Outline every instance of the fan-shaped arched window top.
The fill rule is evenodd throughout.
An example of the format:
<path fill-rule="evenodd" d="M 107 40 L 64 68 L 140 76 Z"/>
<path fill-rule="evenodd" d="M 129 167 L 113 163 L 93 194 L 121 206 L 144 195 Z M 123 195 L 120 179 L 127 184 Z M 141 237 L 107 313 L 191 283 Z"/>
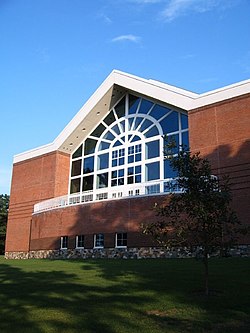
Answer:
<path fill-rule="evenodd" d="M 134 184 L 139 184 L 173 177 L 173 173 L 168 163 L 164 161 L 163 150 L 163 136 L 166 135 L 174 139 L 178 145 L 188 145 L 188 122 L 186 113 L 183 111 L 175 110 L 146 99 L 136 96 L 130 94 L 126 94 L 97 125 L 90 134 L 73 153 L 72 156 L 69 193 L 86 193 L 86 191 L 93 191 L 105 188 L 110 189 L 123 186 L 131 186 Z"/>

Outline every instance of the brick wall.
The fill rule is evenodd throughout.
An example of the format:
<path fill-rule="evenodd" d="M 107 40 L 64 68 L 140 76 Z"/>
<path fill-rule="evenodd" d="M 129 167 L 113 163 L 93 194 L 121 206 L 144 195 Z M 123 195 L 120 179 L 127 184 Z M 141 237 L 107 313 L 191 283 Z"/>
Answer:
<path fill-rule="evenodd" d="M 231 182 L 231 187 L 233 191 L 233 206 L 242 222 L 250 225 L 250 134 L 250 94 L 198 109 L 189 112 L 189 122 L 190 144 L 192 151 L 200 151 L 203 156 L 208 158 L 212 163 L 215 174 L 221 175 L 226 174 L 230 176 Z"/>
<path fill-rule="evenodd" d="M 52 153 L 18 163 L 14 164 L 13 168 L 11 192 L 10 197 L 10 204 L 6 240 L 6 251 L 27 251 L 29 247 L 30 225 L 34 204 L 47 199 L 62 195 L 67 194 L 68 188 L 69 162 L 69 155 L 58 152 Z"/>
<path fill-rule="evenodd" d="M 149 236 L 142 235 L 140 227 L 141 224 L 150 222 L 156 219 L 156 214 L 153 208 L 155 203 L 161 204 L 166 200 L 165 196 L 159 196 L 139 197 L 134 197 L 123 199 L 90 203 L 86 203 L 82 205 L 78 205 L 67 207 L 33 215 L 32 219 L 31 238 L 30 250 L 51 249 L 58 249 L 60 246 L 60 236 L 69 236 L 69 241 L 68 248 L 75 248 L 75 235 L 85 235 L 85 248 L 93 248 L 93 237 L 95 233 L 103 233 L 105 240 L 105 247 L 115 247 L 115 232 L 126 232 L 128 235 L 128 247 L 156 245 Z"/>

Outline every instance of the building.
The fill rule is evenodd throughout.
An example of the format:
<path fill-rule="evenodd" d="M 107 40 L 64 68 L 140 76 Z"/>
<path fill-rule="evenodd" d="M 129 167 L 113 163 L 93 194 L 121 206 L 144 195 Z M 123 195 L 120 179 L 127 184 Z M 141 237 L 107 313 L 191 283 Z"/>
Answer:
<path fill-rule="evenodd" d="M 155 202 L 161 203 L 166 199 L 169 192 L 178 190 L 175 185 L 174 175 L 163 155 L 163 134 L 173 138 L 179 144 L 190 144 L 191 151 L 200 151 L 202 155 L 210 160 L 215 174 L 230 174 L 234 194 L 234 207 L 243 223 L 249 223 L 250 207 L 250 80 L 245 81 L 203 94 L 197 94 L 153 80 L 146 80 L 129 74 L 114 70 L 90 98 L 57 138 L 52 143 L 15 156 L 14 160 L 6 244 L 6 258 L 81 256 L 153 256 L 158 255 L 152 240 L 141 233 L 140 223 L 156 218 L 152 208 Z"/>

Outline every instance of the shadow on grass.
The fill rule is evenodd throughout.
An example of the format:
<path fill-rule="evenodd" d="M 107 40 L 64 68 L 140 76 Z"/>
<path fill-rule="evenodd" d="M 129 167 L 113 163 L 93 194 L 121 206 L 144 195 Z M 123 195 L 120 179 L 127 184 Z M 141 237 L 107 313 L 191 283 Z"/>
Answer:
<path fill-rule="evenodd" d="M 230 261 L 230 266 L 224 261 L 215 261 L 211 268 L 211 277 L 217 289 L 223 289 L 223 293 L 207 298 L 202 295 L 194 295 L 193 290 L 201 288 L 202 280 L 200 264 L 193 261 L 180 260 L 127 260 L 52 261 L 48 260 L 20 261 L 16 264 L 11 261 L 0 265 L 0 303 L 1 311 L 0 332 L 7 333 L 33 332 L 37 333 L 54 332 L 108 333 L 137 332 L 151 333 L 174 332 L 220 332 L 241 333 L 249 331 L 249 302 L 247 294 L 249 290 L 249 261 Z M 225 280 L 226 276 L 231 278 Z"/>
<path fill-rule="evenodd" d="M 140 326 L 130 318 L 130 313 L 136 314 L 141 304 L 150 302 L 150 299 L 142 295 L 135 295 L 124 293 L 123 283 L 111 284 L 105 283 L 104 279 L 95 279 L 95 273 L 88 276 L 86 282 L 81 274 L 67 273 L 67 263 L 63 262 L 65 270 L 40 271 L 38 261 L 34 261 L 37 271 L 26 270 L 19 267 L 14 267 L 8 264 L 0 264 L 0 296 L 1 310 L 0 332 L 6 333 L 11 332 L 25 333 L 32 332 L 40 333 L 45 332 L 99 332 L 108 333 L 119 332 L 120 327 L 124 331 L 133 332 L 140 330 Z M 55 266 L 60 267 L 60 261 L 55 261 Z M 53 262 L 46 261 L 51 265 Z"/>
<path fill-rule="evenodd" d="M 153 302 L 148 306 L 144 306 L 145 311 L 141 311 L 141 315 L 147 316 L 159 326 L 159 332 L 169 332 L 170 327 L 172 332 L 212 332 L 245 333 L 249 332 L 250 324 L 250 262 L 249 258 L 242 258 L 218 259 L 219 258 L 210 260 L 210 284 L 212 291 L 208 297 L 202 292 L 203 288 L 203 264 L 192 259 L 162 260 L 149 259 L 138 262 L 132 260 L 125 263 L 121 260 L 114 266 L 112 260 L 103 262 L 99 260 L 92 262 L 86 262 L 81 265 L 83 270 L 98 269 L 99 273 L 104 279 L 116 281 L 125 276 L 137 276 L 137 282 L 136 289 L 141 290 L 145 290 L 154 295 L 154 299 L 158 299 L 158 302 Z M 143 310 L 143 303 L 139 309 Z"/>

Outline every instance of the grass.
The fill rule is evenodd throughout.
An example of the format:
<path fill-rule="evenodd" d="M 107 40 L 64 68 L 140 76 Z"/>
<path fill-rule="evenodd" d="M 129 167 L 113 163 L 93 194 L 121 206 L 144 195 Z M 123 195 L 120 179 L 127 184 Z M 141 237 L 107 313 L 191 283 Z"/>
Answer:
<path fill-rule="evenodd" d="M 188 332 L 193 333 L 205 332 L 218 333 L 241 333 L 250 331 L 250 258 L 214 259 L 210 261 L 210 284 L 214 291 L 208 298 L 198 291 L 202 289 L 202 264 L 192 259 L 148 260 L 88 260 L 84 261 L 56 260 L 6 260 L 1 256 L 0 261 L 0 333 L 7 333 L 60 333 L 121 333 L 126 332 L 161 333 L 165 332 L 172 333 Z"/>

